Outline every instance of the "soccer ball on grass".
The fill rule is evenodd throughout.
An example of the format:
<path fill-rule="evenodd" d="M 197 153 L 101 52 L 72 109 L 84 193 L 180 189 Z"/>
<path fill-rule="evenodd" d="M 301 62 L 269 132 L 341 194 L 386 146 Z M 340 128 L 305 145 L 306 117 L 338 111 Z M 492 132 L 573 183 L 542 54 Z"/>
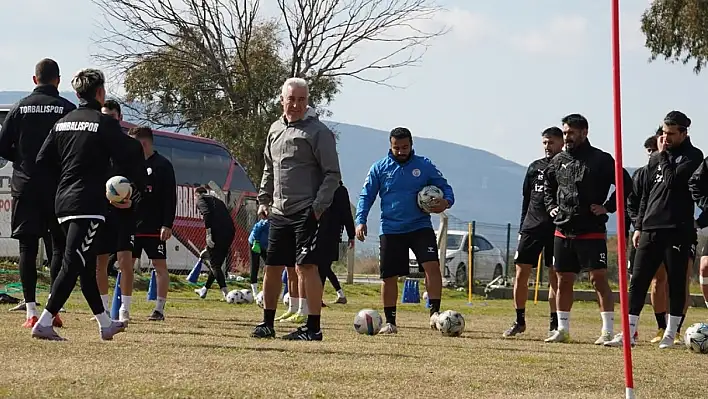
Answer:
<path fill-rule="evenodd" d="M 357 333 L 367 335 L 376 335 L 380 330 L 383 323 L 382 317 L 376 310 L 370 309 L 363 309 L 358 312 L 354 319 L 354 328 Z"/>
<path fill-rule="evenodd" d="M 684 342 L 687 348 L 691 351 L 697 353 L 704 354 L 708 354 L 708 324 L 704 323 L 695 323 L 688 328 L 685 332 Z"/>
<path fill-rule="evenodd" d="M 461 313 L 453 310 L 447 310 L 439 314 L 436 322 L 437 328 L 443 336 L 456 337 L 460 336 L 464 330 L 465 326 L 465 322 L 464 318 Z"/>

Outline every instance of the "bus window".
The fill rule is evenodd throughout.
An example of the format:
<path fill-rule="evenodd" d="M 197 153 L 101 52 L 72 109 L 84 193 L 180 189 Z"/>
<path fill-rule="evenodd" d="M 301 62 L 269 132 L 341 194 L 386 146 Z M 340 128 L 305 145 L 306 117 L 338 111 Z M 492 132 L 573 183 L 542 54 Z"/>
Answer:
<path fill-rule="evenodd" d="M 240 164 L 237 164 L 232 175 L 232 179 L 231 181 L 230 188 L 233 189 L 251 192 L 255 192 L 256 188 L 248 176 L 246 172 L 241 166 Z"/>

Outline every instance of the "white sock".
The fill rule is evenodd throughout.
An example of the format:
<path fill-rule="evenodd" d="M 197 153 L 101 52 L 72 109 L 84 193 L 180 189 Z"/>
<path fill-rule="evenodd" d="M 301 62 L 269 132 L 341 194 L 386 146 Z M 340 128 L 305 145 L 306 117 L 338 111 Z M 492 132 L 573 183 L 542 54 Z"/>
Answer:
<path fill-rule="evenodd" d="M 299 303 L 299 298 L 290 297 L 288 308 L 288 313 L 294 313 L 297 311 Z"/>
<path fill-rule="evenodd" d="M 667 328 L 664 334 L 673 337 L 675 337 L 678 329 L 678 327 L 683 317 L 684 316 L 678 316 L 670 315 L 669 318 L 667 325 Z"/>
<path fill-rule="evenodd" d="M 307 304 L 307 298 L 299 298 L 299 307 L 297 313 L 301 314 L 306 316 L 309 315 L 309 310 Z"/>
<path fill-rule="evenodd" d="M 36 317 L 37 315 L 36 303 L 34 302 L 27 302 L 25 303 L 26 307 L 26 318 L 29 319 L 32 317 Z"/>
<path fill-rule="evenodd" d="M 638 329 L 639 317 L 638 315 L 631 315 L 631 313 L 628 317 L 629 321 L 629 325 L 630 335 L 633 339 Z"/>
<path fill-rule="evenodd" d="M 155 310 L 161 313 L 164 313 L 164 309 L 166 301 L 166 298 L 158 297 L 157 298 Z"/>
<path fill-rule="evenodd" d="M 251 289 L 252 293 L 254 296 L 258 294 L 258 284 L 254 283 L 255 284 L 251 284 Z"/>
<path fill-rule="evenodd" d="M 106 328 L 110 326 L 111 324 L 111 320 L 109 316 L 104 311 L 103 313 L 95 315 L 95 317 L 98 322 L 100 328 Z"/>
<path fill-rule="evenodd" d="M 342 289 L 338 289 L 336 293 L 337 293 L 337 297 L 340 298 L 344 298 L 345 296 L 345 295 Z"/>
<path fill-rule="evenodd" d="M 48 327 L 52 326 L 54 316 L 47 310 L 45 308 L 42 313 L 38 320 L 38 322 L 41 326 Z"/>
<path fill-rule="evenodd" d="M 101 299 L 103 303 L 104 308 L 107 312 L 111 311 L 109 309 L 109 295 L 107 294 L 105 295 L 101 295 Z"/>
<path fill-rule="evenodd" d="M 708 309 L 708 299 L 707 301 L 705 301 L 706 306 Z"/>
<path fill-rule="evenodd" d="M 602 329 L 603 331 L 607 331 L 611 334 L 613 333 L 614 317 L 614 312 L 610 311 L 606 312 L 600 312 L 600 313 L 602 320 Z"/>
<path fill-rule="evenodd" d="M 120 308 L 120 312 L 129 312 L 132 298 L 132 296 L 122 296 L 121 299 L 122 299 L 122 303 Z"/>
<path fill-rule="evenodd" d="M 226 287 L 222 288 L 221 287 L 221 291 L 222 293 L 224 298 L 226 298 L 226 297 L 228 293 L 228 288 Z"/>
<path fill-rule="evenodd" d="M 557 310 L 558 322 L 558 329 L 561 330 L 569 331 L 570 319 L 570 312 L 558 311 Z"/>

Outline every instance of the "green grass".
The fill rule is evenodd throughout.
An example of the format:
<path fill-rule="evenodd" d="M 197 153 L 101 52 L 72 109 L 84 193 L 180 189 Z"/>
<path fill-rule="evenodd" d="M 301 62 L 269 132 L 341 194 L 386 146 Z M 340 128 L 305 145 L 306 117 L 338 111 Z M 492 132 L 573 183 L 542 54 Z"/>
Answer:
<path fill-rule="evenodd" d="M 515 317 L 511 301 L 485 300 L 475 297 L 469 306 L 465 293 L 446 289 L 442 306 L 462 312 L 466 320 L 466 330 L 461 338 L 444 338 L 428 328 L 428 314 L 422 303 L 399 305 L 397 318 L 400 331 L 397 336 L 361 336 L 352 331 L 353 316 L 361 308 L 380 309 L 378 284 L 344 285 L 350 304 L 325 307 L 322 322 L 325 338 L 323 342 L 258 341 L 248 337 L 253 327 L 261 319 L 261 311 L 256 305 L 231 305 L 218 301 L 218 290 L 211 290 L 206 300 L 199 300 L 188 285 L 176 285 L 168 300 L 165 323 L 146 322 L 153 305 L 145 300 L 146 291 L 135 291 L 130 328 L 111 342 L 101 342 L 88 308 L 78 290 L 73 294 L 62 316 L 66 326 L 59 331 L 69 342 L 43 342 L 30 339 L 29 331 L 20 327 L 24 315 L 6 311 L 7 305 L 0 307 L 0 344 L 4 369 L 0 376 L 0 397 L 17 398 L 54 397 L 189 398 L 358 398 L 364 396 L 387 398 L 438 397 L 483 398 L 623 398 L 622 351 L 591 345 L 599 332 L 600 320 L 595 303 L 575 303 L 571 321 L 573 344 L 544 344 L 548 315 L 547 303 L 527 306 L 528 331 L 521 337 L 504 341 L 500 335 Z M 640 331 L 640 344 L 634 351 L 637 397 L 667 399 L 705 396 L 705 357 L 680 348 L 663 351 L 648 343 L 656 328 L 650 308 L 645 309 Z M 706 309 L 690 309 L 686 324 L 708 319 Z M 295 326 L 278 324 L 279 336 Z M 330 301 L 334 294 L 329 286 L 324 299 Z"/>

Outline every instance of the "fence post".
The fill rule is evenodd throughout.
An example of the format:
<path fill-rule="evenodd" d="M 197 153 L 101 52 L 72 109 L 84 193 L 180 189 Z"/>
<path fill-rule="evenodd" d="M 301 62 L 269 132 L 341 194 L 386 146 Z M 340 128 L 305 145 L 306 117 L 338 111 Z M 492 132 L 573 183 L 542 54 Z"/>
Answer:
<path fill-rule="evenodd" d="M 347 248 L 346 255 L 347 269 L 347 273 L 346 284 L 353 284 L 355 259 L 356 242 L 352 248 Z"/>
<path fill-rule="evenodd" d="M 449 221 L 448 216 L 444 211 L 440 215 L 440 223 L 438 237 L 439 260 L 440 266 L 441 276 L 445 277 L 445 268 L 446 262 L 448 225 Z"/>
<path fill-rule="evenodd" d="M 504 278 L 505 282 L 507 282 L 508 276 L 510 247 L 511 233 L 511 223 L 508 223 L 507 226 L 506 248 L 506 258 L 505 265 Z"/>
<path fill-rule="evenodd" d="M 469 297 L 471 301 L 471 299 L 474 287 L 474 268 L 475 258 L 474 241 L 475 233 L 476 225 L 475 227 L 476 222 L 473 220 L 469 228 L 469 251 L 470 255 L 469 262 L 468 282 L 469 286 Z"/>

